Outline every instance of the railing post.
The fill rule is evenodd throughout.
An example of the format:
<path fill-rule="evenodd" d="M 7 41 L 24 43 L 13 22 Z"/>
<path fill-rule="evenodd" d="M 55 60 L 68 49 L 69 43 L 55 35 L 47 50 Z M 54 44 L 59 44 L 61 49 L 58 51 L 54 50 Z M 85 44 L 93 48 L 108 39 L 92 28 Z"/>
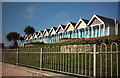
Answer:
<path fill-rule="evenodd" d="M 18 57 L 19 59 L 18 54 L 18 50 L 17 48 L 16 57 L 16 65 L 18 65 Z"/>
<path fill-rule="evenodd" d="M 93 57 L 93 75 L 95 78 L 96 74 L 96 44 L 94 44 L 94 48 Z"/>
<path fill-rule="evenodd" d="M 41 47 L 40 56 L 40 71 L 42 68 L 42 49 Z"/>

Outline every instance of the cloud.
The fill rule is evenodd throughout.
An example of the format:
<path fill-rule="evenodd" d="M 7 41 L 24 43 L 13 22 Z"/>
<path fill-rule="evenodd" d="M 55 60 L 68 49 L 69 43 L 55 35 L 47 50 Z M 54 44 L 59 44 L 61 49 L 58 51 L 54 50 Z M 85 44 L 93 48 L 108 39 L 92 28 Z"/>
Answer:
<path fill-rule="evenodd" d="M 27 19 L 31 19 L 35 17 L 35 13 L 37 5 L 31 5 L 33 6 L 29 6 L 25 8 L 25 12 L 24 17 Z"/>
<path fill-rule="evenodd" d="M 55 23 L 62 24 L 66 24 L 70 21 L 70 17 L 64 12 L 61 12 L 59 13 L 53 17 L 52 17 L 50 21 L 53 25 Z"/>

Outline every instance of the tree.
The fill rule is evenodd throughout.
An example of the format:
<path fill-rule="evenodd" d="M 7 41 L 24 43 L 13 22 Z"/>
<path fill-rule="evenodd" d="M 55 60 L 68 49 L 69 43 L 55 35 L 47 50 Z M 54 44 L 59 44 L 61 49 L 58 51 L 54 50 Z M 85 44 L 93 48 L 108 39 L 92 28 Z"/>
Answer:
<path fill-rule="evenodd" d="M 11 32 L 9 33 L 8 33 L 6 37 L 8 41 L 10 41 L 13 47 L 14 45 L 16 48 L 17 44 L 17 40 L 19 39 L 20 35 L 19 33 L 15 32 Z"/>
<path fill-rule="evenodd" d="M 19 40 L 23 41 L 24 39 L 24 37 L 20 36 L 18 40 Z"/>
<path fill-rule="evenodd" d="M 29 26 L 27 26 L 24 30 L 25 34 L 28 35 L 32 34 L 36 31 L 35 30 L 33 27 Z"/>

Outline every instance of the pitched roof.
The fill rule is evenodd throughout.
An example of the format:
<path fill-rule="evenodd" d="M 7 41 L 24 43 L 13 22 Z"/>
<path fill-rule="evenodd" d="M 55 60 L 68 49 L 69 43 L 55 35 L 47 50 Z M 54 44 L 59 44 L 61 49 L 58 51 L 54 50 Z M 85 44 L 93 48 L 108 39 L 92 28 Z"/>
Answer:
<path fill-rule="evenodd" d="M 49 34 L 50 29 L 45 29 L 43 33 L 43 36 L 46 30 Z"/>
<path fill-rule="evenodd" d="M 44 31 L 40 30 L 38 33 L 38 35 L 43 34 Z"/>
<path fill-rule="evenodd" d="M 42 35 L 44 31 L 41 31 Z"/>
<path fill-rule="evenodd" d="M 56 32 L 57 28 L 57 27 L 53 27 L 55 30 Z"/>
<path fill-rule="evenodd" d="M 109 18 L 98 15 L 94 14 L 101 19 L 105 24 L 111 24 L 109 25 L 113 24 L 112 25 L 115 23 L 114 19 Z"/>
<path fill-rule="evenodd" d="M 66 30 L 70 24 L 75 28 L 76 24 L 76 23 L 70 21 L 66 26 L 65 29 Z"/>
<path fill-rule="evenodd" d="M 61 24 L 61 25 L 63 28 L 64 30 L 66 26 Z"/>
<path fill-rule="evenodd" d="M 35 32 L 35 34 L 38 34 L 38 32 Z"/>
<path fill-rule="evenodd" d="M 57 27 L 56 33 L 57 32 L 59 32 L 57 31 L 61 28 L 64 30 L 66 26 L 61 24 Z"/>
<path fill-rule="evenodd" d="M 72 22 L 70 22 L 75 28 L 76 23 Z"/>
<path fill-rule="evenodd" d="M 56 33 L 57 27 L 52 27 L 49 32 L 50 35 L 53 29 Z"/>
<path fill-rule="evenodd" d="M 75 28 L 78 28 L 81 23 L 84 22 L 86 25 L 87 27 L 87 23 L 90 21 L 82 18 L 80 18 L 75 26 Z M 82 27 L 83 29 L 83 26 Z M 84 27 L 85 27 L 85 26 L 84 25 Z M 81 27 L 80 26 L 80 28 L 81 28 Z"/>
<path fill-rule="evenodd" d="M 82 18 L 81 18 L 86 24 L 90 21 Z"/>
<path fill-rule="evenodd" d="M 49 29 L 45 29 L 49 32 L 51 30 Z"/>

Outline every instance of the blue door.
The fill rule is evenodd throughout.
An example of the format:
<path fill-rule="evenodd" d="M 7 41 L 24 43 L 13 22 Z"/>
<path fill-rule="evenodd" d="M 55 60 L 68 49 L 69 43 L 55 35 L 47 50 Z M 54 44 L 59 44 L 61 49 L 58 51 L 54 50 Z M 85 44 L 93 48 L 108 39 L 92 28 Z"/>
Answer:
<path fill-rule="evenodd" d="M 100 36 L 104 36 L 103 26 L 102 28 L 101 26 L 100 32 Z"/>

